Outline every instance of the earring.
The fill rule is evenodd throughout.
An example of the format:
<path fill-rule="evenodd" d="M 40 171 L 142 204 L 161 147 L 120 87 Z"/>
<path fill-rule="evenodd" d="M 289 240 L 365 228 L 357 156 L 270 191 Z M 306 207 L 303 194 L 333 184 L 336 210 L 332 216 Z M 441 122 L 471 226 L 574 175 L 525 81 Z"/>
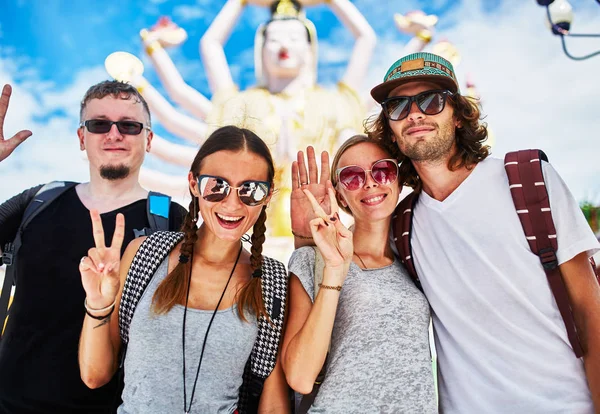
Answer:
<path fill-rule="evenodd" d="M 192 205 L 192 211 L 190 212 L 192 215 L 192 222 L 195 223 L 198 221 L 198 214 L 199 206 L 199 202 L 197 197 L 194 197 L 194 199 Z"/>

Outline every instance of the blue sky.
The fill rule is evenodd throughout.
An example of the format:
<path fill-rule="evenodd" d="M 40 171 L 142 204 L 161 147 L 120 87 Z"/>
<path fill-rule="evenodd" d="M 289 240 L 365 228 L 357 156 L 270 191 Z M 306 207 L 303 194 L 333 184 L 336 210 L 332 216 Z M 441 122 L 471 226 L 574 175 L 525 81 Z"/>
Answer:
<path fill-rule="evenodd" d="M 378 45 L 362 92 L 366 92 L 381 79 L 390 63 L 398 58 L 408 38 L 397 31 L 392 20 L 393 13 L 420 9 L 440 16 L 434 40 L 446 38 L 459 48 L 463 60 L 456 70 L 461 80 L 471 73 L 483 98 L 483 106 L 497 141 L 493 154 L 501 157 L 506 151 L 532 147 L 544 149 L 577 198 L 600 202 L 600 188 L 597 138 L 600 124 L 596 109 L 599 88 L 600 57 L 581 62 L 571 61 L 562 54 L 559 41 L 544 25 L 544 10 L 533 0 L 355 0 L 354 4 L 363 13 L 378 35 Z M 29 186 L 55 179 L 87 180 L 87 168 L 78 150 L 75 132 L 79 102 L 87 87 L 108 77 L 102 65 L 106 56 L 115 51 L 123 50 L 144 58 L 138 30 L 150 27 L 163 15 L 168 15 L 188 32 L 188 40 L 180 47 L 169 52 L 187 83 L 204 94 L 210 96 L 198 49 L 200 38 L 225 1 L 126 0 L 118 1 L 0 0 L 0 83 L 13 83 L 14 93 L 5 127 L 5 136 L 24 128 L 32 129 L 35 135 L 0 165 L 0 202 Z M 319 83 L 330 86 L 341 77 L 354 39 L 326 6 L 307 7 L 307 15 L 317 26 L 320 48 Z M 256 27 L 269 16 L 264 8 L 248 6 L 241 17 L 225 49 L 235 81 L 243 88 L 254 83 L 253 61 L 249 58 Z M 592 0 L 570 0 L 575 10 L 574 32 L 600 32 L 600 6 Z M 567 39 L 574 54 L 583 54 L 600 49 L 600 41 Z M 145 166 L 161 171 L 181 174 L 182 170 L 149 156 Z M 159 91 L 164 92 L 152 67 L 146 64 L 145 76 Z M 164 137 L 177 140 L 157 124 L 156 129 Z"/>

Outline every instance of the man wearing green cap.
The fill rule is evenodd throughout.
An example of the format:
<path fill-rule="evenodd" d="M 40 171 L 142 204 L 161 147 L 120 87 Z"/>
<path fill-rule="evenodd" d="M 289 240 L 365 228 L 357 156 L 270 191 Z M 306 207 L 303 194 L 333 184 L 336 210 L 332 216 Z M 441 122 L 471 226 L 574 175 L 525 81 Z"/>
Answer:
<path fill-rule="evenodd" d="M 440 409 L 445 413 L 591 413 L 600 411 L 600 290 L 587 258 L 598 250 L 599 245 L 569 190 L 550 164 L 543 162 L 542 167 L 555 227 L 558 246 L 556 257 L 570 301 L 577 331 L 583 350 L 582 360 L 575 356 L 539 257 L 530 250 L 512 198 L 503 160 L 488 157 L 490 148 L 483 144 L 488 135 L 477 104 L 460 93 L 454 70 L 449 61 L 429 53 L 415 53 L 393 63 L 382 83 L 371 90 L 372 97 L 383 106 L 381 113 L 370 125 L 371 135 L 385 144 L 401 163 L 400 172 L 405 184 L 414 188 L 419 196 L 412 208 L 397 212 L 396 221 L 401 220 L 405 211 L 412 214 L 411 231 L 397 236 L 396 244 L 408 237 L 410 255 L 400 258 L 408 267 L 412 266 L 431 305 L 438 357 Z"/>

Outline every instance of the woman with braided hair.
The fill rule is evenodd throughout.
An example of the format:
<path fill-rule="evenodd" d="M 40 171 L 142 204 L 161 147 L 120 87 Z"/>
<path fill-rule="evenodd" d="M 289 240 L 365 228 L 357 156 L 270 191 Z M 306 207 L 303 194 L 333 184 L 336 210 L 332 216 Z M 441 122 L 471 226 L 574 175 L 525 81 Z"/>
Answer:
<path fill-rule="evenodd" d="M 96 245 L 81 262 L 80 270 L 86 295 L 86 313 L 80 342 L 79 359 L 82 379 L 92 389 L 103 385 L 116 373 L 123 344 L 123 311 L 131 293 L 128 288 L 142 271 L 154 264 L 156 268 L 141 295 L 129 324 L 126 356 L 124 360 L 125 382 L 119 413 L 163 413 L 176 411 L 222 413 L 264 412 L 289 413 L 288 389 L 279 362 L 272 367 L 254 404 L 246 401 L 245 384 L 260 340 L 263 326 L 282 325 L 287 287 L 286 272 L 281 263 L 261 255 L 265 236 L 266 207 L 273 192 L 274 164 L 268 148 L 260 138 L 249 130 L 226 126 L 215 131 L 200 148 L 188 173 L 189 189 L 192 199 L 180 234 L 163 232 L 134 240 L 119 260 L 119 248 L 122 241 L 123 217 L 119 215 L 111 247 L 106 247 L 102 228 L 97 211 L 91 213 Z M 265 285 L 278 284 L 283 287 L 278 299 L 269 297 L 267 308 L 263 295 Z M 170 249 L 168 244 L 155 247 L 170 238 L 177 243 L 163 260 L 154 260 L 157 251 Z M 252 232 L 250 253 L 244 249 L 242 243 L 251 227 Z M 116 307 L 120 317 L 110 317 Z M 275 346 L 277 351 L 281 335 L 277 335 Z M 198 227 L 199 213 L 203 223 Z"/>

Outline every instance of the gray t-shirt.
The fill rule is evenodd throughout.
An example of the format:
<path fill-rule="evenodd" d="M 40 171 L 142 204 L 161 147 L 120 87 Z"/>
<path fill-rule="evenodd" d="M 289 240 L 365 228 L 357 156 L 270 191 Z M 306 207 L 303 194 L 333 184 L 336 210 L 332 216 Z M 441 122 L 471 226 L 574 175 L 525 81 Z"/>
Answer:
<path fill-rule="evenodd" d="M 139 302 L 131 322 L 128 347 L 125 362 L 125 386 L 122 397 L 123 403 L 118 410 L 118 414 L 159 414 L 183 412 L 182 339 L 183 306 L 177 304 L 166 315 L 155 315 L 150 308 L 152 297 L 158 285 L 166 275 L 168 267 L 166 258 L 158 269 Z M 256 318 L 248 317 L 249 322 L 241 322 L 235 305 L 231 308 L 218 311 L 210 329 L 190 413 L 207 413 L 232 414 L 236 408 L 244 367 L 249 357 L 258 332 Z M 186 319 L 186 376 L 187 408 L 190 401 L 205 332 L 213 312 L 188 308 Z"/>
<path fill-rule="evenodd" d="M 400 263 L 396 260 L 391 265 L 376 269 L 362 270 L 352 262 L 341 291 L 332 334 L 326 376 L 312 407 L 309 413 L 437 413 L 437 407 L 429 343 L 428 327 L 430 319 L 429 306 L 424 296 L 416 287 Z M 290 259 L 289 271 L 298 277 L 313 302 L 315 255 L 313 247 L 305 247 L 295 251 Z"/>

